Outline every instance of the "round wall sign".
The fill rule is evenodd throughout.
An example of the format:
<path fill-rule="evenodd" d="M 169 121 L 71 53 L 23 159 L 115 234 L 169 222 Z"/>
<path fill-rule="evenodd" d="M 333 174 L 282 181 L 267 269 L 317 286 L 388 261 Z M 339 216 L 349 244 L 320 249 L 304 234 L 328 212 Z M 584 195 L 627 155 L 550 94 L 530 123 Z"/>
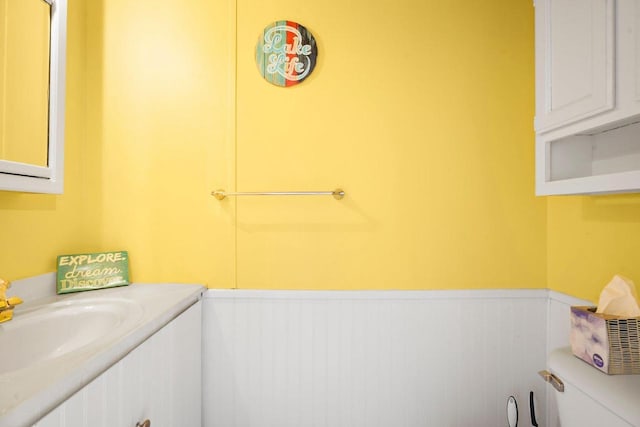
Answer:
<path fill-rule="evenodd" d="M 256 46 L 256 61 L 261 75 L 269 82 L 275 85 L 286 87 L 293 86 L 301 82 L 309 76 L 315 67 L 318 52 L 315 38 L 303 25 L 290 21 L 277 21 L 266 27 L 260 37 Z"/>

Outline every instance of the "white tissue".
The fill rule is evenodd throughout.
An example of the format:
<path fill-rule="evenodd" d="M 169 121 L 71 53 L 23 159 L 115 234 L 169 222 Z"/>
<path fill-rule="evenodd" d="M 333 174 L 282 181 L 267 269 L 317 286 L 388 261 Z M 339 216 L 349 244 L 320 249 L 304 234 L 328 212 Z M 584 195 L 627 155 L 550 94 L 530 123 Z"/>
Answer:
<path fill-rule="evenodd" d="M 605 287 L 601 292 L 596 313 L 626 317 L 636 317 L 640 316 L 640 307 L 638 306 L 636 290 L 634 283 L 630 280 L 621 276 L 616 275 Z"/>

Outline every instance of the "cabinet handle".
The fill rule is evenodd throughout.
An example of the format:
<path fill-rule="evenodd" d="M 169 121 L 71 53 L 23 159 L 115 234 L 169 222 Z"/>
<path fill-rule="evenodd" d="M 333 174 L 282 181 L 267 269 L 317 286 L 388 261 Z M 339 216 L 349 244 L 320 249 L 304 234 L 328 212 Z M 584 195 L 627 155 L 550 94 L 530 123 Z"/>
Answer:
<path fill-rule="evenodd" d="M 149 421 L 148 419 L 142 422 L 138 422 L 136 425 L 136 427 L 150 427 L 151 425 L 150 419 Z"/>

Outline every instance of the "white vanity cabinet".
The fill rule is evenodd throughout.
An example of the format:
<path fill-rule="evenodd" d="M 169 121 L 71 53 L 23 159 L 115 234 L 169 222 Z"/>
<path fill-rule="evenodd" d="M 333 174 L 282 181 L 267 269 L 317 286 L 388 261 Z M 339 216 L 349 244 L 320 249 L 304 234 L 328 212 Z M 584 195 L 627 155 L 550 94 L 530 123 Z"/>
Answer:
<path fill-rule="evenodd" d="M 536 134 L 536 192 L 540 195 L 621 192 L 640 191 L 640 0 L 535 0 L 536 84 L 536 115 L 534 123 Z"/>
<path fill-rule="evenodd" d="M 150 337 L 112 367 L 91 382 L 35 424 L 36 427 L 83 427 L 90 426 L 113 427 L 134 427 L 149 419 L 151 427 L 201 426 L 201 302 L 199 301 Z"/>

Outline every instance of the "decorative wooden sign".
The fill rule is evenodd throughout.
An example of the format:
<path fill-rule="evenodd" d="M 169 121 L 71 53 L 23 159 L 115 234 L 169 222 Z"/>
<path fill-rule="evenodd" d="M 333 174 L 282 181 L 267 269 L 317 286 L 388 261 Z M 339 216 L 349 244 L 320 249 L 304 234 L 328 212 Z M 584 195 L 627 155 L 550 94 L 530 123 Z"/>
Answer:
<path fill-rule="evenodd" d="M 108 252 L 84 254 L 66 255 L 57 256 L 57 293 L 59 294 L 129 285 L 128 255 L 126 251 L 119 251 L 117 252 Z"/>
<path fill-rule="evenodd" d="M 289 87 L 300 83 L 310 75 L 315 67 L 318 51 L 315 38 L 303 25 L 290 21 L 276 21 L 265 28 L 256 45 L 256 60 L 260 73 L 269 82 L 280 87 Z"/>

